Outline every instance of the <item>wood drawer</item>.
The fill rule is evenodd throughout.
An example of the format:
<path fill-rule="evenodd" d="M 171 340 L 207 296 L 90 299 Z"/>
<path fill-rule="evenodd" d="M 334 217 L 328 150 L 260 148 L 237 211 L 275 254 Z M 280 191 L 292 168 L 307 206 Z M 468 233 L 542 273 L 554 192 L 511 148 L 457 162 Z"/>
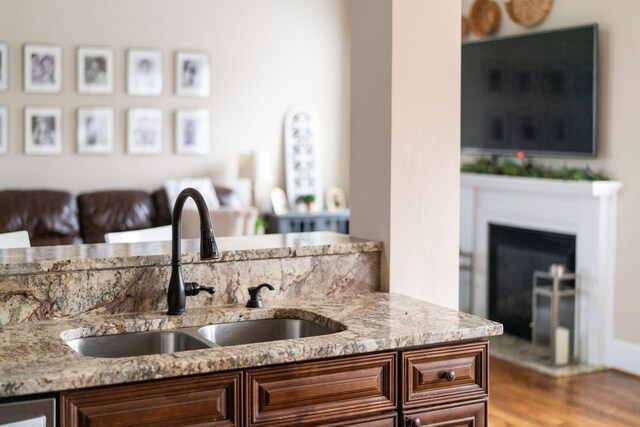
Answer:
<path fill-rule="evenodd" d="M 488 342 L 478 342 L 419 350 L 409 351 L 402 353 L 401 376 L 401 404 L 403 409 L 414 408 L 422 406 L 452 403 L 467 399 L 483 398 L 487 396 L 487 367 Z"/>
<path fill-rule="evenodd" d="M 401 427 L 469 427 L 483 427 L 487 425 L 487 400 L 482 400 L 454 405 L 448 405 L 431 408 L 428 410 L 417 410 L 403 413 Z M 421 422 L 416 422 L 418 418 Z"/>
<path fill-rule="evenodd" d="M 81 426 L 102 427 L 125 426 L 185 426 L 196 425 L 219 426 L 240 426 L 239 402 L 242 373 L 238 372 L 220 374 L 164 380 L 65 392 L 61 393 L 60 406 L 61 414 L 60 419 L 62 427 Z"/>
<path fill-rule="evenodd" d="M 396 353 L 377 354 L 314 362 L 307 362 L 289 366 L 260 368 L 246 371 L 245 380 L 245 418 L 247 426 L 301 426 L 340 421 L 396 409 Z"/>
<path fill-rule="evenodd" d="M 319 424 L 318 427 L 397 427 L 397 422 L 398 416 L 396 412 L 384 414 L 362 418 L 354 419 L 327 424 Z"/>

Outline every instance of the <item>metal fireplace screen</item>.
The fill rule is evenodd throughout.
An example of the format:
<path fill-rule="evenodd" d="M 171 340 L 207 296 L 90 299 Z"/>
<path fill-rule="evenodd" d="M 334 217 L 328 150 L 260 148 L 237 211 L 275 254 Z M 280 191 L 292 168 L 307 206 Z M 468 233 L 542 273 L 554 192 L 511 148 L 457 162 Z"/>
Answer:
<path fill-rule="evenodd" d="M 576 236 L 571 235 L 490 224 L 489 255 L 489 318 L 504 324 L 504 332 L 530 340 L 531 336 L 530 324 L 532 319 L 531 305 L 532 297 L 532 279 L 534 270 L 547 271 L 552 264 L 562 264 L 571 271 L 575 271 Z M 565 315 L 570 317 L 574 315 L 573 308 L 564 311 Z M 572 281 L 568 286 L 576 286 Z"/>

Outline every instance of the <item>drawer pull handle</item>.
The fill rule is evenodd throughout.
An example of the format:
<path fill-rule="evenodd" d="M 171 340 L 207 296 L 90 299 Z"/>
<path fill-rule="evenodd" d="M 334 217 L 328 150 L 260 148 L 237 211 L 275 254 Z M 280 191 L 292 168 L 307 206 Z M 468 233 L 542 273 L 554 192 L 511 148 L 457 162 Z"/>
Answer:
<path fill-rule="evenodd" d="M 445 378 L 448 382 L 452 382 L 455 381 L 456 377 L 456 375 L 455 370 L 450 370 L 445 373 Z"/>
<path fill-rule="evenodd" d="M 420 418 L 414 418 L 410 420 L 410 422 L 409 426 L 412 427 L 420 427 L 422 426 Z"/>

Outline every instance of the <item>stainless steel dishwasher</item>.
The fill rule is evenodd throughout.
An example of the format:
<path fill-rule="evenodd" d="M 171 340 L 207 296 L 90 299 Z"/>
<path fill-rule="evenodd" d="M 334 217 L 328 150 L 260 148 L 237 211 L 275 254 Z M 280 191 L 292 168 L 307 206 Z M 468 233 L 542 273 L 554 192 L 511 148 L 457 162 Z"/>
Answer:
<path fill-rule="evenodd" d="M 0 427 L 56 427 L 56 402 L 55 398 L 43 398 L 43 399 L 19 401 L 0 404 Z"/>

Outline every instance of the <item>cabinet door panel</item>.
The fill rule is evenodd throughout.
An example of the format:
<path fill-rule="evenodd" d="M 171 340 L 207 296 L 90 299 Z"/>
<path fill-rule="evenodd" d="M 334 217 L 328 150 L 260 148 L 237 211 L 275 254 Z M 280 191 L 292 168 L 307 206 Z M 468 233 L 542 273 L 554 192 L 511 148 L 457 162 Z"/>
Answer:
<path fill-rule="evenodd" d="M 487 397 L 487 358 L 488 342 L 482 342 L 476 343 L 462 344 L 418 350 L 409 351 L 402 353 L 402 371 L 401 404 L 403 409 L 454 402 L 469 399 Z"/>
<path fill-rule="evenodd" d="M 398 427 L 398 414 L 395 412 L 363 418 L 359 418 L 356 420 L 343 421 L 327 424 L 321 424 L 317 427 Z"/>
<path fill-rule="evenodd" d="M 131 426 L 188 426 L 200 425 L 213 426 L 240 426 L 239 404 L 241 381 L 241 372 L 228 373 L 114 386 L 83 390 L 77 390 L 60 393 L 61 427 L 89 426 L 94 427 Z"/>
<path fill-rule="evenodd" d="M 402 427 L 412 427 L 418 425 L 422 427 L 485 427 L 487 415 L 487 404 L 486 400 L 482 400 L 463 404 L 435 407 L 425 411 L 418 410 L 404 413 L 403 418 L 404 422 Z M 414 420 L 420 419 L 419 424 Z"/>
<path fill-rule="evenodd" d="M 327 424 L 319 424 L 318 427 L 397 427 L 397 412 L 380 415 L 343 421 Z"/>
<path fill-rule="evenodd" d="M 396 406 L 396 353 L 379 354 L 360 356 L 277 367 L 269 367 L 246 371 L 246 419 L 249 426 L 311 425 L 316 423 L 342 420 L 370 414 L 393 410 Z"/>

